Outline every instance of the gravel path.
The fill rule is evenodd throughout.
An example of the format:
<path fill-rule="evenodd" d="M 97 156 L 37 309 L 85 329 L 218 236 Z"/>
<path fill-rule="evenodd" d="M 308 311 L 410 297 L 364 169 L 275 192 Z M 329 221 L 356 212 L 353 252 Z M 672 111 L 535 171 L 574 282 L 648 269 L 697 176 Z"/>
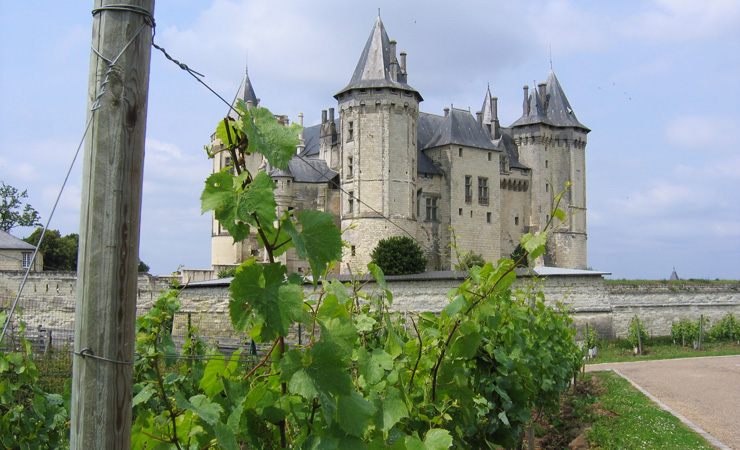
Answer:
<path fill-rule="evenodd" d="M 618 363 L 586 365 L 586 371 L 594 371 L 615 369 L 641 388 L 709 434 L 720 442 L 719 448 L 740 450 L 740 356 L 726 356 Z"/>

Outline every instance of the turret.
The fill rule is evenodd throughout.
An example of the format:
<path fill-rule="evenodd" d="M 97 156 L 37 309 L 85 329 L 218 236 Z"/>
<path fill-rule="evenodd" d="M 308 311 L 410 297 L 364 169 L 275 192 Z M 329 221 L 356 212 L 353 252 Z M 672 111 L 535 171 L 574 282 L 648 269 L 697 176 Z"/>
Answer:
<path fill-rule="evenodd" d="M 339 116 L 340 153 L 336 168 L 340 173 L 342 190 L 341 211 L 342 228 L 347 229 L 343 237 L 350 246 L 343 257 L 343 265 L 361 269 L 368 263 L 370 253 L 380 239 L 405 233 L 399 227 L 414 236 L 416 231 L 415 215 L 417 154 L 416 150 L 418 109 L 422 96 L 406 82 L 406 54 L 402 52 L 400 64 L 396 56 L 397 43 L 389 39 L 381 19 L 378 17 L 358 61 L 349 83 L 334 96 L 338 100 Z M 396 225 L 388 222 L 389 217 Z"/>
<path fill-rule="evenodd" d="M 531 231 L 541 231 L 551 217 L 553 197 L 565 189 L 568 182 L 573 183 L 563 197 L 560 207 L 570 217 L 567 223 L 557 228 L 548 242 L 548 250 L 541 263 L 567 268 L 586 268 L 586 199 L 585 156 L 586 136 L 590 130 L 578 121 L 554 72 L 550 71 L 547 82 L 540 83 L 529 94 L 528 86 L 524 86 L 524 100 L 522 116 L 510 126 L 519 151 L 519 161 L 532 170 L 531 205 L 528 226 Z M 553 224 L 559 225 L 556 219 Z"/>

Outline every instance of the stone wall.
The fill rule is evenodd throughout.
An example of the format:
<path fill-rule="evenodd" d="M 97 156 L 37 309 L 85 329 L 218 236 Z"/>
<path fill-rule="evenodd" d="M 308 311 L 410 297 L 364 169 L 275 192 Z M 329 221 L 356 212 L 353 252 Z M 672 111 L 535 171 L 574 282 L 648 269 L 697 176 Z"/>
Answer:
<path fill-rule="evenodd" d="M 32 272 L 27 279 L 18 304 L 22 309 L 22 316 L 29 328 L 36 328 L 40 326 L 45 328 L 74 329 L 74 325 L 76 297 L 76 272 Z M 137 309 L 141 311 L 147 310 L 157 298 L 160 290 L 167 289 L 170 285 L 169 278 L 140 274 L 138 278 Z M 0 271 L 0 308 L 14 301 L 24 277 L 25 271 Z"/>
<path fill-rule="evenodd" d="M 576 274 L 541 276 L 536 283 L 537 288 L 543 291 L 549 304 L 563 303 L 573 310 L 575 326 L 580 330 L 587 323 L 594 327 L 603 338 L 626 337 L 631 318 L 637 314 L 652 335 L 669 335 L 671 323 L 682 318 L 696 319 L 703 314 L 712 325 L 730 312 L 740 317 L 740 284 L 605 284 L 601 274 Z M 76 299 L 76 281 L 74 272 L 44 272 L 30 274 L 21 299 L 24 320 L 34 329 L 40 326 L 46 328 L 69 329 L 74 328 L 74 307 Z M 226 280 L 215 280 L 210 282 L 189 284 L 180 295 L 183 310 L 175 317 L 174 334 L 184 334 L 189 320 L 199 329 L 201 335 L 221 339 L 240 338 L 232 330 L 228 307 L 230 296 Z M 394 297 L 392 309 L 398 311 L 423 311 L 440 312 L 447 304 L 446 293 L 460 284 L 462 280 L 451 272 L 432 272 L 408 276 L 388 277 L 387 284 Z M 156 299 L 160 290 L 169 288 L 169 278 L 156 276 L 140 275 L 137 305 L 139 313 L 146 311 Z M 20 271 L 2 271 L 0 275 L 0 302 L 4 305 L 14 299 L 24 274 Z M 521 273 L 514 288 L 530 284 L 534 279 Z M 365 290 L 377 290 L 375 283 L 368 283 Z M 306 284 L 304 288 L 308 295 L 313 286 Z M 347 277 L 339 276 L 345 282 Z"/>
<path fill-rule="evenodd" d="M 671 323 L 683 318 L 695 320 L 702 315 L 713 324 L 717 322 L 730 311 L 740 317 L 740 284 L 668 284 L 657 283 L 640 285 L 622 284 L 607 284 L 606 289 L 612 310 L 613 325 L 619 336 L 624 336 L 632 318 L 637 315 L 644 321 L 647 331 L 653 335 L 670 335 Z"/>

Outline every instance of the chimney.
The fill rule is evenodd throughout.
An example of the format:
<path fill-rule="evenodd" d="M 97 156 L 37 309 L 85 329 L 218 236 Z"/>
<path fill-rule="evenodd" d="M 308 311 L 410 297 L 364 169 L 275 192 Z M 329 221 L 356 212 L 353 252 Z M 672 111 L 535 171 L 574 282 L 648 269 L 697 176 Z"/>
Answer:
<path fill-rule="evenodd" d="M 332 123 L 334 122 L 334 108 L 332 107 L 333 108 L 329 108 L 329 122 Z"/>
<path fill-rule="evenodd" d="M 480 127 L 483 123 L 483 114 L 481 111 L 477 111 L 476 114 L 477 121 Z"/>
<path fill-rule="evenodd" d="M 322 118 L 321 122 L 322 124 L 327 122 L 327 112 L 326 110 L 322 110 Z"/>
<path fill-rule="evenodd" d="M 297 154 L 299 154 L 306 148 L 305 141 L 303 133 L 303 129 L 301 129 L 301 130 L 298 137 L 299 139 L 299 143 L 296 149 Z M 303 124 L 303 120 L 304 116 L 302 112 L 299 112 L 298 119 L 298 123 L 302 128 Z"/>
<path fill-rule="evenodd" d="M 450 110 L 451 109 L 446 107 L 445 109 L 444 107 L 444 115 L 446 118 L 449 114 Z"/>
<path fill-rule="evenodd" d="M 403 51 L 400 54 L 401 59 L 400 62 L 400 66 L 401 72 L 404 76 L 407 74 L 406 67 L 406 59 L 407 53 Z"/>
<path fill-rule="evenodd" d="M 493 134 L 493 138 L 496 139 L 500 138 L 500 125 L 497 112 L 497 106 L 498 98 L 494 96 L 491 100 L 492 115 L 493 123 L 493 128 L 492 130 Z"/>
<path fill-rule="evenodd" d="M 394 39 L 389 42 L 389 45 L 390 67 L 389 67 L 391 79 L 394 81 L 398 81 L 399 67 L 398 61 L 396 57 L 396 51 L 397 43 Z"/>
<path fill-rule="evenodd" d="M 546 96 L 546 83 L 543 82 L 538 84 L 540 100 L 541 107 L 543 112 L 547 110 L 546 105 L 547 101 Z"/>
<path fill-rule="evenodd" d="M 529 89 L 528 85 L 524 85 L 523 88 L 524 95 L 523 108 L 523 116 L 525 116 L 529 115 L 529 105 L 528 96 L 529 98 L 528 89 Z"/>

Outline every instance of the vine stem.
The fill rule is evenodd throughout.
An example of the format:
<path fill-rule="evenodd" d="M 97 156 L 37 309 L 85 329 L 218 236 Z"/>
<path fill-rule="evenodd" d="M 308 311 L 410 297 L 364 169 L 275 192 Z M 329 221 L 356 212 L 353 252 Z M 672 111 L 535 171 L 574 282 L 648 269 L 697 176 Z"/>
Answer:
<path fill-rule="evenodd" d="M 414 377 L 418 367 L 420 360 L 422 356 L 423 343 L 418 329 L 413 317 L 410 317 L 414 329 L 417 335 L 419 342 L 419 353 L 410 378 L 408 390 L 408 393 L 411 393 L 411 391 L 413 384 Z"/>
<path fill-rule="evenodd" d="M 276 346 L 278 342 L 277 339 L 273 344 L 272 346 L 263 359 L 249 372 L 245 375 L 244 379 L 247 379 L 253 375 L 255 371 L 264 365 L 267 361 Z"/>

